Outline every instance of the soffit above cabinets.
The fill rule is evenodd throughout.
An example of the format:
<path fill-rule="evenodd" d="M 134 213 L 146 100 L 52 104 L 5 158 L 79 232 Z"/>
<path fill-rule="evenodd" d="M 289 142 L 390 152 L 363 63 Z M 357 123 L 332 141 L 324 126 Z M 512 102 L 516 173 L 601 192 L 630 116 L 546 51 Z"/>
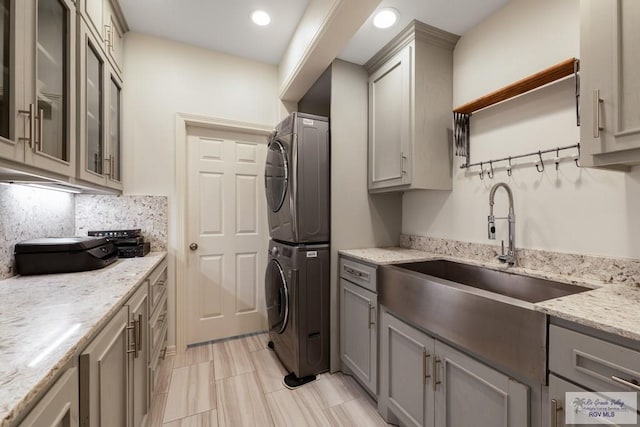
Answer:
<path fill-rule="evenodd" d="M 231 1 L 211 0 L 118 0 L 131 30 L 237 56 L 272 64 L 278 64 L 300 19 L 306 8 L 309 0 L 235 0 Z M 271 24 L 262 28 L 252 23 L 249 15 L 256 9 L 266 10 L 271 16 Z"/>
<path fill-rule="evenodd" d="M 372 16 L 366 21 L 339 55 L 340 59 L 362 65 L 366 62 L 414 19 L 454 34 L 461 35 L 474 27 L 494 12 L 508 3 L 508 0 L 382 0 L 378 8 L 390 7 L 399 11 L 398 21 L 392 27 L 382 30 L 374 27 Z"/>
<path fill-rule="evenodd" d="M 279 64 L 294 32 L 310 0 L 236 0 L 232 1 L 210 0 L 118 0 L 131 30 L 271 64 Z M 382 0 L 378 8 L 393 7 L 399 11 L 399 22 L 384 31 L 373 27 L 372 18 L 368 19 L 342 51 L 338 58 L 362 65 L 414 19 L 455 34 L 461 35 L 475 26 L 510 0 Z M 265 27 L 257 26 L 250 21 L 250 13 L 257 9 L 263 9 L 271 15 L 271 24 Z"/>

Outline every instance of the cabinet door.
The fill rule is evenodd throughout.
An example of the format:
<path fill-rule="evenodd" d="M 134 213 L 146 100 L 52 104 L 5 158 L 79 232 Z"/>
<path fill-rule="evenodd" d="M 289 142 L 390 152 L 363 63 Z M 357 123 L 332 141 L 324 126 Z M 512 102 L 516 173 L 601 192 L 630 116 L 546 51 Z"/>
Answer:
<path fill-rule="evenodd" d="M 381 377 L 379 403 L 386 407 L 382 412 L 390 411 L 398 418 L 402 425 L 434 427 L 434 414 L 433 407 L 434 397 L 432 371 L 434 352 L 434 340 L 389 314 L 383 308 L 381 316 L 381 344 L 380 367 Z"/>
<path fill-rule="evenodd" d="M 106 118 L 107 138 L 107 142 L 105 162 L 105 175 L 107 179 L 106 185 L 112 188 L 122 189 L 121 164 L 122 138 L 121 125 L 122 109 L 121 111 L 122 99 L 122 83 L 114 72 L 110 66 L 109 79 L 107 83 L 106 93 L 107 97 L 107 107 L 108 113 Z"/>
<path fill-rule="evenodd" d="M 104 26 L 105 18 L 107 13 L 106 9 L 108 0 L 79 0 L 81 14 L 85 21 L 88 29 L 92 32 L 95 38 L 99 43 L 100 49 L 103 49 L 105 38 L 106 30 Z"/>
<path fill-rule="evenodd" d="M 566 405 L 565 398 L 565 393 L 570 392 L 587 392 L 588 390 L 577 386 L 551 374 L 549 377 L 549 422 L 549 426 L 566 427 L 565 418 Z M 587 427 L 583 424 L 571 424 L 572 427 Z"/>
<path fill-rule="evenodd" d="M 377 189 L 407 184 L 411 183 L 411 136 L 412 72 L 413 43 L 403 49 L 369 77 L 369 189 Z"/>
<path fill-rule="evenodd" d="M 123 66 L 123 44 L 124 32 L 122 27 L 119 22 L 118 16 L 113 5 L 107 0 L 105 0 L 105 19 L 104 26 L 106 33 L 105 49 L 108 57 L 116 72 L 119 77 L 122 78 Z"/>
<path fill-rule="evenodd" d="M 79 178 L 101 185 L 106 185 L 105 172 L 109 169 L 105 167 L 105 139 L 106 134 L 105 127 L 105 81 L 107 77 L 106 69 L 107 65 L 99 47 L 98 41 L 94 38 L 83 22 L 79 29 L 80 44 L 79 48 L 80 66 L 80 78 L 79 82 L 80 92 L 79 103 L 80 119 L 79 148 L 80 159 L 79 164 Z"/>
<path fill-rule="evenodd" d="M 638 70 L 640 66 L 640 50 L 637 45 L 640 38 L 640 3 L 636 0 L 581 0 L 581 70 L 582 80 L 580 101 L 582 114 L 581 139 L 584 155 L 596 154 L 594 159 L 585 158 L 586 165 L 605 165 L 614 162 L 623 163 L 633 157 L 640 163 L 640 153 L 621 153 L 617 156 L 602 155 L 640 147 L 640 74 Z M 601 130 L 597 129 L 599 120 Z"/>
<path fill-rule="evenodd" d="M 129 362 L 130 372 L 129 372 L 131 395 L 130 406 L 131 426 L 136 427 L 142 425 L 142 422 L 148 411 L 149 406 L 148 383 L 149 343 L 147 335 L 149 328 L 148 292 L 146 284 L 141 287 L 128 302 L 130 317 L 130 324 L 134 324 L 133 343 L 134 352 L 129 354 Z"/>
<path fill-rule="evenodd" d="M 450 347 L 436 340 L 435 347 L 435 367 L 434 371 L 436 388 L 435 401 L 435 426 L 460 427 L 472 426 L 481 427 L 521 427 L 529 425 L 529 392 L 528 387 Z"/>
<path fill-rule="evenodd" d="M 88 427 L 101 426 L 129 426 L 128 408 L 127 401 L 129 386 L 127 361 L 130 341 L 129 318 L 128 306 L 123 306 L 109 323 L 81 354 L 79 358 L 80 374 L 80 425 Z"/>
<path fill-rule="evenodd" d="M 67 370 L 62 376 L 47 393 L 29 413 L 27 417 L 20 423 L 20 427 L 42 427 L 46 426 L 57 427 L 76 427 L 79 425 L 78 418 L 78 370 L 74 367 Z"/>
<path fill-rule="evenodd" d="M 372 394 L 377 395 L 377 295 L 348 281 L 340 279 L 341 295 L 340 305 L 341 309 L 341 360 L 361 381 Z"/>
<path fill-rule="evenodd" d="M 24 76 L 23 59 L 25 48 L 20 44 L 24 42 L 23 26 L 26 11 L 23 3 L 10 0 L 0 0 L 0 7 L 0 53 L 0 111 L 0 157 L 14 161 L 24 162 L 24 138 L 28 138 L 29 117 L 28 110 L 23 110 L 23 86 L 21 78 Z"/>
<path fill-rule="evenodd" d="M 68 176 L 75 176 L 75 112 L 76 86 L 75 67 L 76 17 L 75 6 L 71 0 L 30 0 L 25 2 L 26 11 L 24 66 L 24 99 L 21 110 L 35 109 L 33 123 L 27 131 L 23 132 L 24 137 L 29 137 L 29 146 L 25 153 L 25 162 L 42 169 Z"/>

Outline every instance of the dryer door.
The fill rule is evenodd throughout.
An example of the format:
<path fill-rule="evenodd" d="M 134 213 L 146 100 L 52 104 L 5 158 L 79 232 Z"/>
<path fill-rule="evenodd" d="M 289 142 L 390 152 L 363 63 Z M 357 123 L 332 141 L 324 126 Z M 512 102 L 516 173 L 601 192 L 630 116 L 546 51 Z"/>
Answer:
<path fill-rule="evenodd" d="M 278 212 L 282 206 L 284 201 L 289 181 L 289 166 L 286 151 L 282 142 L 277 139 L 272 139 L 268 145 L 266 160 L 265 175 L 265 183 L 266 195 L 269 208 L 272 212 Z"/>
<path fill-rule="evenodd" d="M 273 259 L 268 264 L 266 272 L 265 283 L 265 289 L 269 330 L 279 333 L 283 333 L 287 325 L 289 314 L 289 292 L 284 272 L 281 266 L 277 260 Z"/>

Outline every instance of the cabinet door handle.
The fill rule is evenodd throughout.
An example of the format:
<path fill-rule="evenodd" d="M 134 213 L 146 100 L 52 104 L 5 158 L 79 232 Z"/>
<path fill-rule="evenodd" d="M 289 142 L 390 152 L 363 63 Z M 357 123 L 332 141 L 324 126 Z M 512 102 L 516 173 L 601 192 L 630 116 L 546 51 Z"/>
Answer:
<path fill-rule="evenodd" d="M 38 122 L 38 139 L 34 141 L 34 151 L 42 151 L 43 142 L 44 124 L 44 111 L 43 109 L 39 109 L 37 118 L 36 119 Z"/>
<path fill-rule="evenodd" d="M 370 303 L 369 304 L 369 328 L 370 328 L 376 324 L 376 307 Z"/>
<path fill-rule="evenodd" d="M 593 92 L 593 138 L 600 138 L 600 131 L 603 130 L 603 126 L 601 124 L 601 112 L 600 114 L 601 105 L 600 104 L 604 101 L 600 97 L 599 89 L 595 89 Z"/>
<path fill-rule="evenodd" d="M 434 358 L 434 363 L 432 364 L 433 370 L 432 376 L 433 378 L 433 390 L 436 391 L 437 385 L 442 383 L 439 379 L 438 381 L 438 367 L 441 362 L 441 360 L 437 357 Z"/>
<path fill-rule="evenodd" d="M 104 173 L 105 176 L 109 176 L 112 179 L 114 179 L 113 174 L 114 164 L 113 159 L 113 155 L 109 155 L 111 156 L 104 158 L 104 161 L 107 165 L 106 169 Z"/>
<path fill-rule="evenodd" d="M 551 427 L 558 427 L 558 422 L 557 424 L 558 417 L 558 413 L 562 411 L 563 409 L 559 401 L 555 399 L 551 399 Z"/>
<path fill-rule="evenodd" d="M 143 350 L 142 349 L 142 314 L 138 314 L 138 319 L 136 322 L 137 329 L 135 330 L 137 331 L 136 336 L 136 347 L 137 351 L 135 355 L 136 359 L 138 356 L 138 352 Z"/>
<path fill-rule="evenodd" d="M 640 391 L 640 385 L 635 383 L 631 380 L 627 380 L 614 375 L 612 375 L 611 378 L 614 382 L 624 385 L 637 391 Z"/>
<path fill-rule="evenodd" d="M 19 110 L 19 114 L 24 114 L 28 116 L 29 124 L 29 137 L 20 137 L 19 140 L 28 142 L 30 148 L 33 149 L 34 145 L 35 135 L 36 130 L 35 129 L 35 104 L 29 104 L 29 110 Z"/>
<path fill-rule="evenodd" d="M 127 334 L 127 349 L 126 353 L 129 354 L 133 353 L 135 358 L 137 354 L 136 337 L 136 327 L 137 321 L 133 321 L 126 326 Z M 131 333 L 129 332 L 133 332 L 133 341 L 131 338 Z"/>
<path fill-rule="evenodd" d="M 401 154 L 401 172 L 402 174 L 406 174 L 407 172 L 405 168 L 405 159 L 407 159 L 407 157 L 403 154 L 405 153 L 401 151 L 400 156 Z"/>
<path fill-rule="evenodd" d="M 423 384 L 426 385 L 428 379 L 432 377 L 431 376 L 428 372 L 428 360 L 431 356 L 427 351 L 426 349 L 423 349 Z"/>

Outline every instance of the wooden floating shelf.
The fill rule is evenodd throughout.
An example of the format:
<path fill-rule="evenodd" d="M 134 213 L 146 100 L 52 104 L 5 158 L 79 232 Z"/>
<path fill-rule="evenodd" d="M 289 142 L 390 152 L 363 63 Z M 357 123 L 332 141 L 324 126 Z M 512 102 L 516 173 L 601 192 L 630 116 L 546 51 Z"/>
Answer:
<path fill-rule="evenodd" d="M 575 58 L 571 58 L 564 61 L 495 91 L 454 109 L 453 112 L 470 115 L 475 112 L 482 109 L 517 96 L 538 88 L 545 85 L 565 77 L 575 74 L 579 68 L 579 60 Z"/>

